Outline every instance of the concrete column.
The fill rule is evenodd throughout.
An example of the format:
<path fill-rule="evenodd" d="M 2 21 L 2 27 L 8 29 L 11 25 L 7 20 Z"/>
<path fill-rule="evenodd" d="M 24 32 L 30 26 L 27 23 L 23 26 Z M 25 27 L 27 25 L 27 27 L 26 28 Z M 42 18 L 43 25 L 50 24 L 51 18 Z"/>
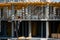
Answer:
<path fill-rule="evenodd" d="M 46 20 L 47 18 L 46 23 L 46 38 L 48 38 L 49 32 L 49 24 L 47 20 L 50 18 L 49 17 L 49 4 L 47 4 L 45 8 L 46 8 L 46 13 L 45 11 L 46 16 Z"/>
<path fill-rule="evenodd" d="M 41 22 L 41 39 L 43 36 L 43 22 Z"/>
<path fill-rule="evenodd" d="M 49 36 L 49 23 L 50 22 L 46 21 L 46 38 L 50 37 Z"/>
<path fill-rule="evenodd" d="M 31 21 L 29 21 L 29 37 L 33 36 L 31 34 Z"/>
<path fill-rule="evenodd" d="M 11 25 L 12 29 L 11 33 L 12 32 L 11 36 L 12 35 L 13 38 L 14 36 L 14 24 L 12 20 L 12 27 Z"/>

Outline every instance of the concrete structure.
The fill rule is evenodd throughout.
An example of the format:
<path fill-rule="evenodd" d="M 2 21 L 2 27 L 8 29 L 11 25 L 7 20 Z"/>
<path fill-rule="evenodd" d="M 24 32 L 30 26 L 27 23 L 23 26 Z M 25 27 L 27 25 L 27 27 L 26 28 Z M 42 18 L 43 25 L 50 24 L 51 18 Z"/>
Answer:
<path fill-rule="evenodd" d="M 25 40 L 53 40 L 55 37 L 53 36 L 57 36 L 56 37 L 56 38 L 60 38 L 57 33 L 59 33 L 60 32 L 59 27 L 60 29 L 60 13 L 59 15 L 60 11 L 59 13 L 60 9 L 58 8 L 60 8 L 59 4 L 60 6 L 60 3 L 51 3 L 50 4 L 51 0 L 25 0 L 27 1 L 23 0 L 24 1 L 20 0 L 8 0 L 8 1 L 7 0 L 4 0 L 4 2 L 5 2 L 7 1 L 8 2 L 7 3 L 4 4 L 4 3 L 0 3 L 3 4 L 2 7 L 1 6 L 0 4 L 0 8 L 1 7 L 0 9 L 0 20 L 1 18 L 0 23 L 0 29 L 1 27 L 0 32 L 0 37 L 1 39 L 5 38 L 3 39 L 14 40 L 18 40 L 16 39 Z M 57 4 L 57 6 L 55 5 L 53 4 Z M 8 6 L 4 5 L 6 4 L 8 4 L 6 5 Z M 10 1 L 10 5 L 9 3 Z M 50 3 L 47 3 L 48 2 Z"/>

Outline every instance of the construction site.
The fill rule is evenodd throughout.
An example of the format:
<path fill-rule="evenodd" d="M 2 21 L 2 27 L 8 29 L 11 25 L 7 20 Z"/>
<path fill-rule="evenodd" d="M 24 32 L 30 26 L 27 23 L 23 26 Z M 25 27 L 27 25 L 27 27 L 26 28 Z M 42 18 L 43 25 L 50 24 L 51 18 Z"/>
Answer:
<path fill-rule="evenodd" d="M 2 1 L 2 0 L 0 2 L 0 40 L 60 40 L 60 2 L 53 2 L 50 0 L 6 0 Z"/>

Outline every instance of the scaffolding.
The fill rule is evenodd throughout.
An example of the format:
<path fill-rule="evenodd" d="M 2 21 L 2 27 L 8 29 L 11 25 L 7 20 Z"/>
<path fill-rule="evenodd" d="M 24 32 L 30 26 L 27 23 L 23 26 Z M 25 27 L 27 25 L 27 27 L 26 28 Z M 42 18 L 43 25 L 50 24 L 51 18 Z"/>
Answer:
<path fill-rule="evenodd" d="M 49 37 L 48 37 L 49 36 L 49 27 L 48 26 L 49 26 L 49 24 L 48 21 L 60 21 L 60 14 L 59 14 L 60 12 L 58 11 L 58 13 L 56 13 L 56 9 L 60 9 L 60 2 L 5 2 L 5 3 L 0 3 L 0 10 L 2 10 L 3 9 L 3 14 L 0 13 L 0 25 L 2 20 L 6 21 L 11 22 L 12 24 L 11 26 L 12 28 L 11 29 L 12 31 L 11 31 L 11 35 L 12 37 L 11 38 L 14 39 L 14 31 L 16 31 L 16 36 L 18 32 L 17 31 L 19 26 L 19 22 L 22 22 L 22 21 L 29 21 L 28 23 L 29 23 L 29 36 L 26 38 L 24 36 L 20 37 L 17 36 L 18 39 L 31 39 L 32 38 L 32 34 L 31 34 L 31 21 L 46 21 L 46 38 L 45 38 L 47 40 Z M 18 25 L 15 25 L 15 26 L 17 26 L 17 27 L 15 27 L 15 29 L 14 29 L 14 23 Z M 50 7 L 53 7 L 53 11 L 52 12 Z M 42 31 L 41 32 L 43 31 L 43 23 L 41 25 L 42 26 Z M 41 38 L 36 38 L 40 40 Z M 41 33 L 41 35 L 44 35 Z M 0 38 L 3 39 L 3 38 Z M 17 22 L 17 21 L 19 21 Z M 57 15 L 58 14 L 58 15 Z M 0 26 L 1 27 L 1 26 Z M 24 34 L 23 35 L 24 35 Z M 8 39 L 8 38 L 7 38 Z M 35 38 L 34 38 L 35 39 Z"/>

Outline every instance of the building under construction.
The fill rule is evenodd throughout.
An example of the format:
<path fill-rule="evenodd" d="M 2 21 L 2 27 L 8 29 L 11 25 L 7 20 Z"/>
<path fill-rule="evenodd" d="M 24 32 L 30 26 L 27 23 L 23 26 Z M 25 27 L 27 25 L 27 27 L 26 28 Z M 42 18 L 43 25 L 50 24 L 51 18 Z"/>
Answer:
<path fill-rule="evenodd" d="M 0 39 L 3 40 L 57 40 L 58 39 L 59 40 L 60 38 L 60 2 L 51 2 L 51 0 L 6 0 L 2 1 L 2 0 L 0 2 Z"/>

